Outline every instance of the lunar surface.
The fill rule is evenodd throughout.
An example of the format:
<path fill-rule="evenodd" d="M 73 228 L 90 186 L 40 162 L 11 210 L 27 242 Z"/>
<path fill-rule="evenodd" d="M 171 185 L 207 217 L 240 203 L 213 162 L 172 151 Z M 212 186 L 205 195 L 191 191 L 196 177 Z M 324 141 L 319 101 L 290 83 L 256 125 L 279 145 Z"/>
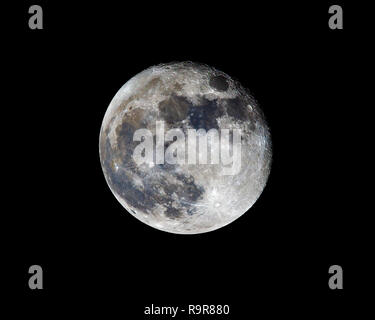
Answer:
<path fill-rule="evenodd" d="M 226 226 L 245 213 L 256 201 L 264 189 L 269 175 L 272 156 L 270 133 L 264 115 L 253 96 L 237 82 L 224 73 L 209 66 L 190 62 L 180 62 L 153 66 L 143 71 L 132 78 L 122 86 L 111 102 L 104 117 L 100 133 L 99 147 L 101 164 L 107 183 L 117 199 L 128 212 L 141 221 L 152 227 L 169 232 L 183 234 L 194 234 L 207 232 Z"/>

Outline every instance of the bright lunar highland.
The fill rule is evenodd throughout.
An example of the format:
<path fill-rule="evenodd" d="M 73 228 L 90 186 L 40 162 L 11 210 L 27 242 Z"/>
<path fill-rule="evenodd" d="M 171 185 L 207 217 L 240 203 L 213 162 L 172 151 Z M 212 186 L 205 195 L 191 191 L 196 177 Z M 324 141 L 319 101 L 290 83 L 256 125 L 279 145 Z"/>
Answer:
<path fill-rule="evenodd" d="M 241 84 L 222 72 L 206 65 L 189 62 L 179 62 L 154 66 L 139 73 L 123 85 L 112 100 L 103 119 L 99 141 L 100 159 L 105 178 L 112 192 L 125 209 L 135 217 L 150 226 L 168 232 L 183 234 L 194 234 L 208 232 L 222 227 L 232 222 L 251 208 L 262 192 L 269 176 L 272 156 L 270 133 L 264 115 L 255 99 Z M 153 148 L 151 156 L 146 157 L 146 148 L 140 153 L 147 137 Z M 189 149 L 197 153 L 196 162 L 188 160 L 190 156 Z M 188 145 L 188 135 L 195 132 L 194 140 L 196 144 Z M 172 161 L 177 154 L 181 156 L 181 149 L 186 161 Z M 232 164 L 222 160 L 226 151 L 232 158 Z M 162 150 L 164 162 L 157 161 L 157 152 Z M 173 129 L 178 129 L 184 136 L 173 135 Z M 165 133 L 162 137 L 158 136 L 161 124 Z M 205 149 L 208 161 L 201 161 L 205 155 Z M 139 136 L 148 131 L 149 135 Z M 223 138 L 227 132 L 227 141 Z"/>

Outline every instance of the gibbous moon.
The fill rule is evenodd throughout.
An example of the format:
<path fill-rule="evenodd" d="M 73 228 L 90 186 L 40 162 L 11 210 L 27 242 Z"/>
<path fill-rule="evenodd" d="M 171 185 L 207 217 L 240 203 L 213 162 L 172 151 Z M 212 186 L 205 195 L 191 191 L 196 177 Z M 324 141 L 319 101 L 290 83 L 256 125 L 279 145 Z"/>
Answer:
<path fill-rule="evenodd" d="M 253 96 L 237 82 L 221 71 L 206 65 L 189 62 L 182 62 L 153 66 L 136 75 L 124 84 L 113 98 L 104 117 L 100 133 L 99 149 L 102 168 L 109 187 L 117 199 L 128 212 L 144 223 L 159 230 L 181 234 L 193 234 L 202 233 L 218 229 L 232 222 L 249 210 L 261 194 L 266 184 L 270 170 L 272 155 L 270 133 L 264 115 Z"/>

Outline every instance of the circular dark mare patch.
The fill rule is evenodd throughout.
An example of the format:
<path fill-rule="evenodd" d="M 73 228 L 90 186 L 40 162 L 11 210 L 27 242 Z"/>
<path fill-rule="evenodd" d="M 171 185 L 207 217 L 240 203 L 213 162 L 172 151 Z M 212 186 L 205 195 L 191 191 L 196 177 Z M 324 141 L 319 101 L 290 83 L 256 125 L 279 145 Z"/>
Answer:
<path fill-rule="evenodd" d="M 214 76 L 210 78 L 210 83 L 209 81 L 210 86 L 219 91 L 225 91 L 227 90 L 229 86 L 227 81 L 225 77 L 221 75 L 217 76 Z"/>

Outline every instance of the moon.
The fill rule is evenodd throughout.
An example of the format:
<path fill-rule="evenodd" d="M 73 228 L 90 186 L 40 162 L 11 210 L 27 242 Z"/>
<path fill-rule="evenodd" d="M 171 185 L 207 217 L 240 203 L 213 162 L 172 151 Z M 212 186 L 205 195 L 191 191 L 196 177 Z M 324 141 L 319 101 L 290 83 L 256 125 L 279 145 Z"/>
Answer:
<path fill-rule="evenodd" d="M 150 67 L 136 75 L 124 84 L 111 101 L 103 119 L 99 140 L 99 150 L 101 165 L 107 184 L 114 195 L 124 208 L 137 219 L 152 227 L 163 231 L 180 234 L 197 234 L 212 231 L 228 225 L 249 210 L 260 196 L 267 182 L 270 171 L 272 158 L 272 147 L 270 131 L 263 113 L 254 97 L 238 82 L 223 72 L 207 65 L 190 62 L 175 62 Z M 146 147 L 153 148 L 150 152 Z"/>

